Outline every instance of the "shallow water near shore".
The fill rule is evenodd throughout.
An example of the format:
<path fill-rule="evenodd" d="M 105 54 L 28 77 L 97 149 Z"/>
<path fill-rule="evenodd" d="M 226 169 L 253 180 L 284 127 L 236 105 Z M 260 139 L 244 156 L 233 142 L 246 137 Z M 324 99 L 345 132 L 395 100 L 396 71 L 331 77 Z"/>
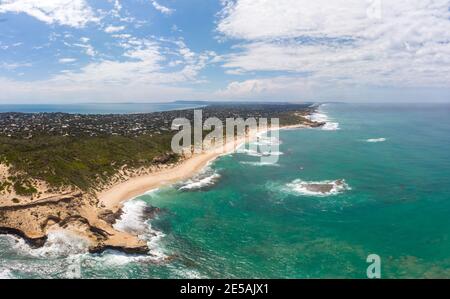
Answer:
<path fill-rule="evenodd" d="M 369 254 L 379 254 L 382 264 L 382 278 L 450 277 L 450 189 L 450 164 L 448 150 L 450 146 L 450 104 L 397 105 L 379 104 L 328 104 L 321 107 L 319 117 L 330 123 L 323 129 L 282 130 L 280 136 L 279 161 L 275 164 L 260 164 L 260 157 L 252 152 L 238 153 L 221 157 L 210 165 L 203 173 L 185 182 L 150 192 L 127 203 L 125 215 L 119 220 L 118 227 L 137 232 L 148 242 L 152 250 L 151 256 L 132 256 L 110 251 L 99 255 L 87 254 L 75 236 L 55 234 L 43 249 L 30 249 L 23 241 L 7 236 L 0 237 L 0 278 L 74 277 L 139 278 L 235 278 L 327 278 L 331 277 L 366 278 L 366 259 Z M 324 194 L 304 191 L 307 183 L 328 184 L 337 187 Z M 148 221 L 143 210 L 147 204 L 161 209 L 156 218 Z"/>

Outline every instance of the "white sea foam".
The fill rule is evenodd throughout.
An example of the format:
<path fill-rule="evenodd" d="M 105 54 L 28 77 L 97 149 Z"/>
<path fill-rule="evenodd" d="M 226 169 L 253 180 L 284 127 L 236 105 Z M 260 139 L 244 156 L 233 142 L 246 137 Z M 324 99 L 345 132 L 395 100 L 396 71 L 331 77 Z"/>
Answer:
<path fill-rule="evenodd" d="M 267 145 L 271 146 L 275 145 L 279 145 L 281 144 L 281 140 L 278 137 L 274 136 L 268 136 L 264 134 L 260 133 L 258 133 L 256 141 L 253 143 L 259 146 L 262 145 L 268 146 Z"/>
<path fill-rule="evenodd" d="M 254 166 L 270 166 L 279 167 L 280 165 L 276 163 L 266 162 L 255 162 L 245 161 L 241 161 L 240 164 Z"/>
<path fill-rule="evenodd" d="M 257 157 L 270 156 L 279 156 L 284 154 L 283 152 L 277 151 L 261 152 L 249 149 L 243 149 L 239 151 L 249 156 Z"/>
<path fill-rule="evenodd" d="M 326 125 L 322 126 L 322 130 L 332 131 L 335 130 L 339 130 L 339 123 L 337 122 L 333 122 L 326 114 L 319 110 L 318 111 L 310 115 L 309 118 L 311 121 L 320 122 L 325 122 L 325 124 Z"/>
<path fill-rule="evenodd" d="M 367 139 L 366 142 L 373 143 L 385 142 L 387 139 L 385 138 L 375 138 L 373 139 Z"/>
<path fill-rule="evenodd" d="M 116 251 L 108 250 L 99 255 L 92 255 L 88 253 L 88 241 L 81 237 L 68 231 L 53 231 L 49 232 L 47 241 L 43 247 L 35 249 L 30 247 L 23 239 L 10 235 L 4 236 L 9 242 L 12 249 L 20 255 L 32 257 L 42 261 L 47 261 L 44 265 L 37 263 L 12 265 L 12 269 L 21 273 L 32 273 L 42 277 L 52 277 L 56 268 L 60 276 L 67 278 L 78 278 L 82 277 L 82 265 L 94 265 L 90 263 L 97 263 L 101 266 L 119 267 L 132 262 L 139 263 L 159 263 L 164 262 L 167 258 L 166 250 L 163 246 L 161 240 L 165 234 L 152 228 L 145 214 L 148 207 L 141 199 L 134 199 L 124 203 L 123 213 L 114 226 L 115 229 L 123 231 L 137 234 L 142 240 L 146 241 L 150 251 L 149 255 L 129 255 Z M 10 270 L 0 268 L 0 279 L 5 278 L 14 278 Z"/>
<path fill-rule="evenodd" d="M 322 130 L 325 130 L 332 131 L 341 129 L 339 127 L 339 123 L 335 122 L 327 122 L 322 128 Z"/>
<path fill-rule="evenodd" d="M 257 152 L 259 151 L 248 149 L 240 149 L 239 152 L 246 154 L 249 156 L 260 157 L 261 155 L 261 153 Z"/>
<path fill-rule="evenodd" d="M 293 180 L 293 182 L 286 184 L 287 191 L 296 194 L 300 195 L 315 196 L 327 196 L 336 195 L 344 191 L 351 189 L 347 183 L 343 180 L 337 180 L 331 181 L 333 180 L 317 181 L 304 181 L 300 179 Z M 319 185 L 328 185 L 332 188 L 326 192 L 321 192 L 317 187 Z"/>
<path fill-rule="evenodd" d="M 14 279 L 14 277 L 10 270 L 8 269 L 0 269 L 0 280 L 9 279 Z"/>
<path fill-rule="evenodd" d="M 153 196 L 157 194 L 160 189 L 158 188 L 154 188 L 156 189 L 152 189 L 144 193 L 146 195 Z"/>
<path fill-rule="evenodd" d="M 136 199 L 128 201 L 124 203 L 122 210 L 123 212 L 121 216 L 114 225 L 114 228 L 120 231 L 127 232 L 136 235 L 138 235 L 146 232 L 147 228 L 147 224 L 145 222 L 144 216 L 144 212 L 147 207 L 146 203 L 144 201 Z"/>
<path fill-rule="evenodd" d="M 186 181 L 183 184 L 178 190 L 185 191 L 193 190 L 197 190 L 214 185 L 220 179 L 221 175 L 211 168 L 207 166 L 201 173 Z"/>
<path fill-rule="evenodd" d="M 145 212 L 148 206 L 145 202 L 139 199 L 134 199 L 124 203 L 122 210 L 124 211 L 121 216 L 114 225 L 114 228 L 120 231 L 126 232 L 137 235 L 142 239 L 146 241 L 150 251 L 150 255 L 143 257 L 137 257 L 139 259 L 148 259 L 156 262 L 164 260 L 167 256 L 164 251 L 159 242 L 165 235 L 165 234 L 159 231 L 152 229 L 151 225 L 146 217 Z M 132 257 L 123 254 L 115 253 L 111 255 L 110 259 L 120 264 L 130 262 L 128 261 L 136 260 L 136 257 Z"/>
<path fill-rule="evenodd" d="M 311 121 L 322 122 L 327 122 L 329 119 L 327 115 L 323 113 L 317 112 L 314 113 L 309 116 L 309 117 Z"/>
<path fill-rule="evenodd" d="M 42 247 L 38 248 L 32 248 L 21 238 L 13 237 L 14 241 L 13 247 L 19 252 L 25 255 L 29 255 L 35 257 L 55 258 L 59 257 L 68 256 L 76 254 L 80 254 L 88 252 L 89 243 L 86 239 L 74 233 L 68 231 L 60 230 L 56 230 L 48 232 L 48 239 Z"/>
<path fill-rule="evenodd" d="M 169 267 L 174 275 L 174 277 L 184 279 L 196 279 L 207 278 L 203 276 L 197 271 L 192 269 L 181 269 L 173 267 Z"/>

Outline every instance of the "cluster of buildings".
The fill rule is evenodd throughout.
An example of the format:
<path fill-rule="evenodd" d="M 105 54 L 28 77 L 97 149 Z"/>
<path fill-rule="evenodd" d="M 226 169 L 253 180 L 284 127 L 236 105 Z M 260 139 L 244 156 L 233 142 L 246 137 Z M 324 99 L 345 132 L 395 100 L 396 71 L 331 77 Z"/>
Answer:
<path fill-rule="evenodd" d="M 81 136 L 109 136 L 116 135 L 132 137 L 144 135 L 162 134 L 170 131 L 173 119 L 182 117 L 193 121 L 194 109 L 159 112 L 136 114 L 110 114 L 102 115 L 55 113 L 0 113 L 0 136 L 14 138 L 26 138 L 30 139 L 37 136 L 70 136 L 74 137 Z M 307 105 L 284 104 L 264 105 L 244 104 L 212 105 L 201 108 L 204 120 L 210 117 L 216 117 L 222 120 L 229 118 L 261 118 L 282 117 L 291 112 L 307 113 L 309 109 Z"/>

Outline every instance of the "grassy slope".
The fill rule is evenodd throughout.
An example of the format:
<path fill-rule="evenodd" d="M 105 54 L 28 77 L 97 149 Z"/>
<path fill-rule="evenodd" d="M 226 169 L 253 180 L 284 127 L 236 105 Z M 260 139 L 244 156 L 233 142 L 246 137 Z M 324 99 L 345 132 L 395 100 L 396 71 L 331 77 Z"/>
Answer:
<path fill-rule="evenodd" d="M 18 173 L 24 173 L 28 175 L 18 175 L 12 178 L 11 181 L 20 181 L 20 184 L 15 184 L 15 190 L 25 195 L 33 190 L 26 191 L 29 177 L 41 179 L 56 187 L 67 185 L 77 186 L 83 190 L 89 189 L 96 178 L 106 179 L 115 174 L 120 167 L 125 164 L 132 167 L 136 167 L 151 164 L 154 158 L 170 151 L 171 134 L 164 135 L 133 137 L 110 136 L 106 137 L 83 137 L 77 138 L 57 136 L 41 136 L 29 140 L 0 137 L 0 159 L 7 162 L 12 166 L 12 170 Z"/>
<path fill-rule="evenodd" d="M 94 137 L 35 136 L 31 139 L 24 139 L 0 137 L 0 162 L 7 162 L 12 168 L 14 175 L 6 182 L 0 182 L 0 190 L 12 185 L 15 191 L 20 195 L 32 195 L 36 191 L 30 183 L 30 178 L 45 180 L 51 187 L 75 186 L 83 190 L 89 190 L 93 183 L 100 179 L 105 181 L 116 173 L 121 166 L 126 165 L 130 167 L 148 166 L 152 164 L 154 158 L 171 152 L 170 143 L 173 133 L 169 132 L 162 135 L 131 137 L 116 136 Z M 280 119 L 280 125 L 298 124 L 306 120 L 290 112 L 284 112 L 277 115 Z M 209 132 L 204 131 L 204 136 Z"/>

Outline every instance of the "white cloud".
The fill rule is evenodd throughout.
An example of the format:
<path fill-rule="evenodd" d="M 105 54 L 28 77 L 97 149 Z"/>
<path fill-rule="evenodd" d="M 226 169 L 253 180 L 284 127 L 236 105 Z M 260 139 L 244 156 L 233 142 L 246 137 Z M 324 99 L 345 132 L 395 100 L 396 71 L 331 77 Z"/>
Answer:
<path fill-rule="evenodd" d="M 19 68 L 27 67 L 31 67 L 33 65 L 30 63 L 7 63 L 3 62 L 1 63 L 0 64 L 0 69 L 13 70 L 15 70 Z"/>
<path fill-rule="evenodd" d="M 118 12 L 122 10 L 122 6 L 120 2 L 117 0 L 115 0 L 114 3 L 114 10 L 116 10 Z"/>
<path fill-rule="evenodd" d="M 281 77 L 257 79 L 252 79 L 241 81 L 235 81 L 228 84 L 227 87 L 215 93 L 217 97 L 225 99 L 254 99 L 291 100 L 296 97 L 300 100 L 306 97 L 311 96 L 314 83 L 305 78 L 299 77 L 291 77 L 281 76 Z"/>
<path fill-rule="evenodd" d="M 3 44 L 1 40 L 0 42 L 0 49 L 3 50 L 7 50 L 11 48 L 18 47 L 22 45 L 24 44 L 22 42 L 18 42 L 8 45 Z"/>
<path fill-rule="evenodd" d="M 125 29 L 125 26 L 115 26 L 109 25 L 111 26 L 107 26 L 104 31 L 108 33 L 113 33 L 117 32 L 122 31 Z"/>
<path fill-rule="evenodd" d="M 72 103 L 89 102 L 94 101 L 107 103 L 125 101 L 141 102 L 156 101 L 160 102 L 175 100 L 189 96 L 196 99 L 196 92 L 189 88 L 163 85 L 157 84 L 132 84 L 123 86 L 119 85 L 115 85 L 83 84 L 75 85 L 65 81 L 52 82 L 46 81 L 37 81 L 27 82 L 8 79 L 0 77 L 0 85 L 2 92 L 0 95 L 0 103 L 10 103 L 12 98 L 17 103 L 34 103 L 38 102 L 47 103 Z"/>
<path fill-rule="evenodd" d="M 298 76 L 278 76 L 270 78 L 260 78 L 231 82 L 224 88 L 214 93 L 214 98 L 224 100 L 237 99 L 241 100 L 272 101 L 294 101 L 298 102 L 313 101 L 317 102 L 324 101 L 352 101 L 356 102 L 365 101 L 371 102 L 382 101 L 384 102 L 394 100 L 397 102 L 422 102 L 425 100 L 432 102 L 448 102 L 450 95 L 450 88 L 446 87 L 441 88 L 431 87 L 426 88 L 422 87 L 413 87 L 406 89 L 399 89 L 395 87 L 388 87 L 353 85 L 349 85 L 339 81 L 319 82 L 311 78 Z M 205 98 L 210 100 L 211 96 Z"/>
<path fill-rule="evenodd" d="M 97 53 L 97 52 L 92 45 L 85 43 L 81 44 L 79 43 L 75 43 L 72 45 L 69 44 L 69 46 L 71 46 L 78 47 L 84 49 L 85 54 L 89 56 L 93 57 L 98 54 Z"/>
<path fill-rule="evenodd" d="M 59 61 L 59 63 L 63 63 L 63 64 L 75 62 L 77 60 L 74 58 L 61 58 L 57 61 Z"/>
<path fill-rule="evenodd" d="M 349 34 L 359 33 L 362 29 L 374 21 L 367 17 L 368 1 L 364 0 L 317 0 L 313 1 L 305 0 L 279 0 L 275 1 L 265 0 L 239 0 L 237 1 L 226 1 L 226 5 L 222 13 L 223 17 L 218 25 L 218 30 L 228 36 L 235 38 L 251 39 L 251 40 L 272 38 L 276 39 L 283 38 L 290 38 L 305 35 L 312 36 L 341 36 Z"/>
<path fill-rule="evenodd" d="M 160 4 L 156 1 L 152 1 L 152 4 L 154 8 L 164 14 L 169 15 L 173 13 L 174 11 L 174 9 L 169 8 Z"/>
<path fill-rule="evenodd" d="M 62 25 L 78 28 L 84 27 L 88 22 L 97 22 L 99 21 L 92 9 L 85 0 L 2 0 L 0 3 L 0 13 L 25 13 L 43 22 L 50 24 L 56 23 Z"/>
<path fill-rule="evenodd" d="M 393 1 L 363 0 L 279 0 L 275 1 L 263 0 L 238 0 L 236 1 L 224 1 L 225 5 L 217 29 L 224 37 L 241 40 L 235 52 L 225 57 L 224 67 L 233 73 L 272 71 L 280 71 L 288 73 L 307 75 L 309 79 L 318 82 L 373 85 L 380 86 L 448 86 L 450 82 L 450 0 L 397 0 Z"/>
<path fill-rule="evenodd" d="M 27 96 L 32 96 L 33 99 L 52 101 L 64 98 L 68 100 L 72 99 L 76 101 L 107 101 L 130 100 L 134 101 L 145 100 L 171 100 L 197 94 L 191 88 L 177 86 L 180 84 L 197 83 L 199 73 L 214 56 L 212 52 L 194 53 L 182 42 L 162 40 L 139 39 L 134 37 L 123 36 L 124 53 L 119 59 L 108 59 L 92 62 L 77 70 L 66 70 L 48 79 L 28 82 L 17 81 L 0 77 L 0 101 L 6 101 L 11 98 L 15 98 L 27 100 Z M 178 61 L 174 64 L 170 62 Z"/>

